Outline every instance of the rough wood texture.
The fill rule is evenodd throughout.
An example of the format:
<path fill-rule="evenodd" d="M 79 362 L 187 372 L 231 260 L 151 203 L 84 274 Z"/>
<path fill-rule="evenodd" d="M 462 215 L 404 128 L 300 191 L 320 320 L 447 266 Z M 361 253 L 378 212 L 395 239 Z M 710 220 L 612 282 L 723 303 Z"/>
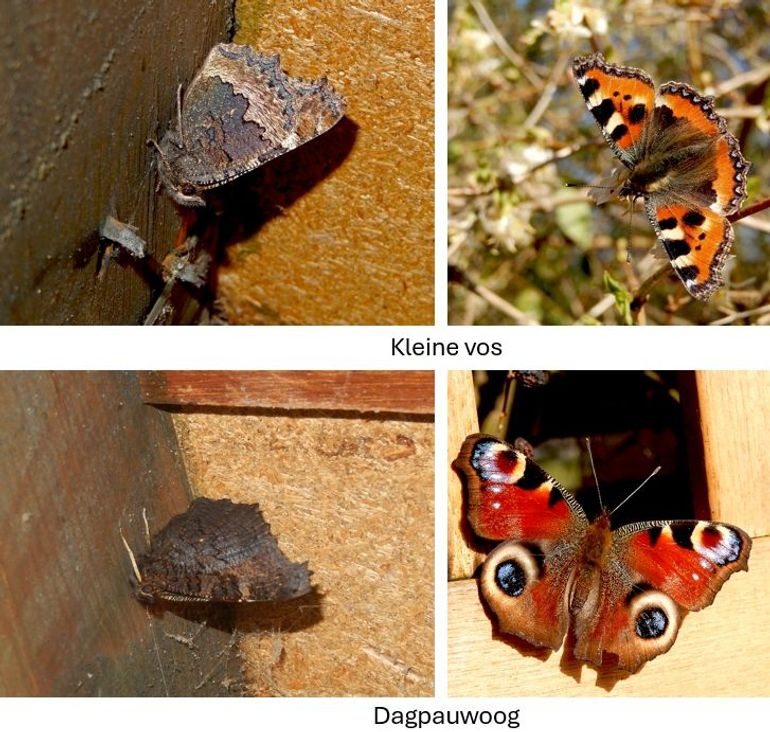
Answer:
<path fill-rule="evenodd" d="M 344 0 L 328 0 L 322 3 L 265 3 L 260 0 L 238 0 L 239 31 L 235 39 L 265 53 L 280 52 L 284 68 L 293 75 L 311 79 L 325 74 L 348 103 L 347 117 L 330 132 L 252 175 L 253 194 L 242 202 L 237 231 L 230 236 L 225 263 L 219 271 L 219 300 L 231 323 L 426 324 L 433 322 L 434 244 L 433 2 L 429 0 L 362 0 L 352 5 Z"/>
<path fill-rule="evenodd" d="M 267 696 L 430 695 L 433 691 L 433 491 L 434 479 L 433 426 L 421 420 L 380 420 L 229 414 L 181 414 L 174 417 L 192 484 L 208 497 L 258 503 L 285 555 L 295 560 L 309 560 L 315 592 L 294 602 L 289 612 L 266 611 L 254 622 L 241 647 L 251 693 Z"/>
<path fill-rule="evenodd" d="M 688 616 L 672 649 L 614 687 L 613 694 L 646 695 L 736 695 L 767 694 L 770 687 L 770 670 L 757 667 L 770 650 L 770 631 L 764 621 L 765 588 L 770 577 L 770 542 L 756 539 L 749 562 L 750 572 L 735 574 L 721 590 L 713 606 Z M 449 612 L 449 689 L 451 695 L 594 695 L 614 686 L 618 671 L 608 670 L 599 678 L 596 671 L 585 665 L 581 674 L 575 660 L 562 662 L 562 652 L 534 657 L 520 652 L 511 637 L 497 634 L 493 618 L 485 612 L 475 580 L 466 580 L 483 558 L 466 547 L 461 521 L 450 519 L 449 536 L 450 557 Z M 768 380 L 764 372 L 695 373 L 696 390 L 685 385 L 682 391 L 683 408 L 690 416 L 695 441 L 699 428 L 703 433 L 712 517 L 740 525 L 753 536 L 767 536 L 770 517 L 762 487 L 766 473 L 766 409 L 757 408 L 767 402 Z M 449 416 L 466 424 L 449 427 L 449 459 L 454 460 L 474 411 L 472 379 L 458 375 L 449 380 Z M 462 485 L 452 473 L 449 484 L 449 515 L 462 518 Z M 702 660 L 708 658 L 708 679 L 702 673 Z M 734 678 L 747 678 L 746 685 L 735 686 Z"/>
<path fill-rule="evenodd" d="M 434 410 L 433 372 L 382 371 L 248 372 L 167 371 L 163 372 L 146 372 L 141 375 L 143 397 L 146 402 L 155 404 L 261 408 L 301 410 L 305 409 L 416 414 L 432 414 Z"/>
<path fill-rule="evenodd" d="M 770 687 L 770 668 L 765 660 L 770 656 L 770 625 L 766 621 L 767 588 L 770 583 L 770 538 L 754 540 L 748 573 L 741 572 L 730 578 L 711 607 L 688 615 L 671 650 L 650 662 L 636 674 L 620 679 L 611 668 L 600 675 L 591 666 L 582 666 L 573 659 L 563 660 L 563 649 L 552 654 L 526 655 L 493 631 L 493 626 L 480 601 L 476 582 L 472 579 L 449 583 L 448 612 L 449 657 L 449 696 L 607 696 L 609 692 L 614 696 L 766 696 Z"/>
<path fill-rule="evenodd" d="M 5 373 L 0 373 L 0 445 L 0 528 L 0 695 L 186 695 L 227 693 L 227 673 L 238 671 L 227 663 L 233 657 L 230 634 L 168 613 L 155 615 L 135 601 L 129 582 L 131 567 L 119 534 L 120 527 L 135 550 L 145 547 L 145 533 L 141 512 L 146 507 L 151 529 L 188 506 L 189 492 L 170 417 L 141 403 L 136 376 L 119 373 Z"/>
<path fill-rule="evenodd" d="M 231 25 L 233 0 L 190 0 L 184 3 L 150 0 L 130 4 L 120 0 L 50 0 L 38 3 L 6 0 L 0 5 L 0 22 L 5 40 L 0 55 L 6 74 L 0 95 L 2 146 L 0 150 L 0 254 L 3 260 L 0 312 L 1 323 L 140 323 L 162 282 L 145 263 L 123 256 L 98 270 L 101 257 L 98 230 L 102 220 L 108 213 L 137 227 L 155 260 L 161 261 L 172 246 L 180 222 L 170 202 L 156 193 L 147 138 L 162 133 L 175 114 L 177 84 L 190 80 L 213 43 L 226 39 Z"/>
<path fill-rule="evenodd" d="M 770 433 L 770 372 L 732 371 L 702 371 L 695 374 L 697 405 L 693 404 L 693 408 L 699 410 L 705 470 L 712 518 L 737 524 L 754 536 L 770 535 L 770 492 L 767 488 L 767 477 L 770 473 L 770 452 L 767 447 L 767 440 Z"/>
<path fill-rule="evenodd" d="M 447 376 L 448 390 L 448 424 L 447 457 L 449 496 L 448 507 L 448 575 L 450 580 L 471 576 L 476 568 L 484 559 L 484 555 L 471 549 L 464 534 L 463 499 L 462 483 L 451 465 L 457 455 L 466 436 L 479 430 L 472 371 L 449 371 Z"/>

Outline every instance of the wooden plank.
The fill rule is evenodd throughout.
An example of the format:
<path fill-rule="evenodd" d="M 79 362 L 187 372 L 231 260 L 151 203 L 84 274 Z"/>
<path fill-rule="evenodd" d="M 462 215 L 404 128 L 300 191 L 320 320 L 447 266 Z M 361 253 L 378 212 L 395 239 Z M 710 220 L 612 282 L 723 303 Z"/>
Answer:
<path fill-rule="evenodd" d="M 178 84 L 189 82 L 213 44 L 225 40 L 232 24 L 234 0 L 136 3 L 119 0 L 49 0 L 35 3 L 3 2 L 2 11 L 4 42 L 0 48 L 0 66 L 9 71 L 0 89 L 4 136 L 0 159 L 4 185 L 0 189 L 0 236 L 4 264 L 0 278 L 0 322 L 15 324 L 135 324 L 141 322 L 163 286 L 158 264 L 173 247 L 180 219 L 169 198 L 155 191 L 154 152 L 145 140 L 162 134 L 175 116 Z M 135 227 L 148 245 L 148 256 L 140 260 L 118 253 L 109 263 L 98 230 L 107 214 Z"/>
<path fill-rule="evenodd" d="M 738 524 L 752 535 L 770 535 L 770 492 L 767 488 L 767 477 L 770 473 L 770 450 L 766 447 L 770 428 L 770 371 L 699 371 L 695 376 L 705 468 L 705 473 L 712 518 Z"/>
<path fill-rule="evenodd" d="M 465 437 L 478 431 L 478 420 L 472 371 L 449 371 L 447 376 L 448 386 L 448 423 L 447 456 L 449 493 L 448 502 L 448 575 L 450 579 L 457 579 L 471 576 L 476 568 L 485 559 L 483 554 L 473 550 L 470 544 L 471 538 L 464 512 L 463 487 L 460 479 L 451 465 L 458 454 Z"/>
<path fill-rule="evenodd" d="M 190 493 L 170 416 L 141 403 L 137 376 L 118 372 L 87 373 L 67 372 L 0 373 L 0 486 L 0 695 L 212 695 L 228 693 L 224 683 L 237 672 L 230 633 L 169 612 L 150 611 L 135 600 L 129 582 L 131 567 L 119 533 L 120 528 L 135 550 L 142 551 L 146 541 L 141 509 L 147 509 L 151 529 L 157 529 L 172 515 L 187 508 Z"/>
<path fill-rule="evenodd" d="M 770 687 L 770 626 L 767 622 L 766 589 L 770 584 L 770 537 L 755 540 L 750 560 L 750 572 L 735 574 L 722 589 L 712 607 L 687 615 L 672 650 L 650 662 L 637 673 L 622 679 L 609 669 L 599 673 L 590 666 L 582 666 L 572 658 L 563 659 L 562 650 L 540 657 L 524 654 L 494 630 L 493 622 L 485 612 L 474 580 L 459 580 L 449 584 L 448 607 L 448 688 L 450 696 L 606 696 L 609 691 L 615 696 L 766 696 Z"/>
<path fill-rule="evenodd" d="M 279 409 L 284 410 L 332 410 L 381 413 L 434 414 L 433 371 L 230 371 L 220 372 L 198 371 L 143 372 L 141 379 L 143 399 L 148 403 L 165 405 Z"/>

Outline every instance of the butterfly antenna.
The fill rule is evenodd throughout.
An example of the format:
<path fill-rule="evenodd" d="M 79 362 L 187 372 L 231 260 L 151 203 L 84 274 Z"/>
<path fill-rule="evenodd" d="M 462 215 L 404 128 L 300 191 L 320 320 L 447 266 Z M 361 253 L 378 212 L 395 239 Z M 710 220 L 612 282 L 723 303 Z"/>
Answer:
<path fill-rule="evenodd" d="M 648 482 L 661 470 L 661 466 L 657 466 L 647 478 L 633 491 L 622 501 L 610 512 L 610 516 L 616 511 Z"/>
<path fill-rule="evenodd" d="M 582 183 L 566 182 L 564 187 L 587 188 L 603 190 L 613 190 L 614 186 L 608 186 L 593 184 Z"/>
<path fill-rule="evenodd" d="M 183 89 L 182 84 L 179 84 L 177 90 L 177 117 L 179 136 L 184 148 L 184 135 L 182 123 L 182 103 L 183 99 L 182 90 Z"/>
<path fill-rule="evenodd" d="M 135 556 L 122 532 L 122 529 L 119 525 L 119 533 L 123 543 L 128 553 L 131 564 L 137 581 L 141 584 L 143 580 L 142 581 L 142 576 L 136 561 Z"/>
<path fill-rule="evenodd" d="M 151 544 L 151 540 L 148 519 L 147 514 L 146 507 L 143 507 L 142 511 L 142 515 L 145 529 L 145 532 L 148 548 Z"/>
<path fill-rule="evenodd" d="M 591 447 L 590 437 L 586 437 L 585 440 L 588 453 L 593 475 L 595 480 L 601 513 L 604 513 L 604 508 L 600 490 L 599 486 L 598 477 L 596 472 Z"/>

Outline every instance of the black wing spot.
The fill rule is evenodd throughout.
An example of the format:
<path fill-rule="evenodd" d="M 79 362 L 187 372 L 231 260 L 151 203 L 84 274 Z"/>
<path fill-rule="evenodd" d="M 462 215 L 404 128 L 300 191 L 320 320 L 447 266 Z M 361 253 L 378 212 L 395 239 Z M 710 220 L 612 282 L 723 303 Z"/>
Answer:
<path fill-rule="evenodd" d="M 527 585 L 527 578 L 526 573 L 521 564 L 513 560 L 506 560 L 497 565 L 494 572 L 495 583 L 503 593 L 511 597 L 518 597 L 523 593 Z"/>
<path fill-rule="evenodd" d="M 696 280 L 699 274 L 699 270 L 697 266 L 693 265 L 689 266 L 676 268 L 677 271 L 681 278 L 686 281 L 692 280 Z"/>
<path fill-rule="evenodd" d="M 619 124 L 611 131 L 610 137 L 616 142 L 626 135 L 628 131 L 628 127 L 624 124 Z"/>
<path fill-rule="evenodd" d="M 538 466 L 533 461 L 529 460 L 526 463 L 524 472 L 521 478 L 516 482 L 516 487 L 526 490 L 535 490 L 541 487 L 548 479 L 547 474 Z"/>
<path fill-rule="evenodd" d="M 647 106 L 643 103 L 636 103 L 631 109 L 629 113 L 629 119 L 632 124 L 638 124 L 643 121 L 645 117 L 647 112 Z"/>
<path fill-rule="evenodd" d="M 660 239 L 661 242 L 670 258 L 673 259 L 690 254 L 691 250 L 690 246 L 683 240 L 672 239 Z"/>
<path fill-rule="evenodd" d="M 691 550 L 694 548 L 692 542 L 693 525 L 689 524 L 680 524 L 678 525 L 673 525 L 671 528 L 672 537 L 677 545 L 683 548 Z"/>
<path fill-rule="evenodd" d="M 549 494 L 548 505 L 549 508 L 553 507 L 561 501 L 565 500 L 563 495 L 559 489 L 553 486 Z"/>
<path fill-rule="evenodd" d="M 600 104 L 591 108 L 591 111 L 598 123 L 603 127 L 605 127 L 609 120 L 615 112 L 615 107 L 611 99 L 608 98 L 603 100 Z"/>
<path fill-rule="evenodd" d="M 705 216 L 699 212 L 695 210 L 690 210 L 684 215 L 683 219 L 684 223 L 688 226 L 698 226 L 702 225 L 705 220 Z"/>
<path fill-rule="evenodd" d="M 588 99 L 598 90 L 600 86 L 599 82 L 595 79 L 591 78 L 587 78 L 580 88 L 584 98 Z"/>
<path fill-rule="evenodd" d="M 657 639 L 664 635 L 668 626 L 668 618 L 663 610 L 658 607 L 647 607 L 636 617 L 636 634 L 642 639 L 646 640 Z"/>

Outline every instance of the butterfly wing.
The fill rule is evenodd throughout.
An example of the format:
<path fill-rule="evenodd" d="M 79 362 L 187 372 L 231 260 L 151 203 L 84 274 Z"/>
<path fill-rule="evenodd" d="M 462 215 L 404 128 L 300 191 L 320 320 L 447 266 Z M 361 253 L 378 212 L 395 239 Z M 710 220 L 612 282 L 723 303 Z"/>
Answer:
<path fill-rule="evenodd" d="M 500 630 L 518 636 L 538 647 L 559 648 L 569 625 L 569 616 L 567 604 L 569 586 L 576 566 L 580 541 L 587 525 L 585 514 L 575 499 L 541 468 L 507 443 L 491 436 L 477 434 L 467 437 L 453 466 L 465 477 L 468 493 L 468 519 L 475 533 L 481 537 L 504 541 L 488 555 L 482 569 L 480 583 L 483 597 L 498 618 Z"/>
<path fill-rule="evenodd" d="M 725 524 L 691 520 L 651 522 L 628 525 L 612 533 L 612 545 L 593 599 L 578 611 L 575 618 L 575 656 L 600 666 L 604 651 L 617 655 L 619 667 L 634 672 L 645 662 L 668 650 L 675 641 L 684 611 L 697 611 L 711 604 L 722 585 L 734 572 L 747 569 L 751 540 L 742 529 Z"/>
<path fill-rule="evenodd" d="M 724 282 L 722 273 L 733 239 L 732 226 L 726 218 L 707 207 L 668 202 L 660 196 L 647 198 L 646 205 L 647 214 L 659 240 L 670 260 L 675 271 L 690 294 L 699 299 L 708 299 Z"/>
<path fill-rule="evenodd" d="M 722 270 L 733 239 L 732 227 L 726 217 L 738 210 L 746 197 L 746 180 L 749 164 L 742 156 L 738 142 L 728 130 L 725 120 L 715 112 L 713 98 L 703 96 L 687 84 L 668 82 L 660 87 L 646 143 L 644 170 L 634 174 L 649 190 L 645 193 L 647 214 L 675 270 L 689 292 L 696 298 L 706 299 L 723 284 Z"/>
<path fill-rule="evenodd" d="M 186 512 L 175 517 L 153 537 L 149 552 L 137 558 L 142 580 L 141 595 L 183 601 L 248 602 L 288 599 L 311 591 L 307 564 L 291 563 L 281 551 L 257 505 L 237 504 L 226 499 L 218 500 L 199 498 L 194 500 Z"/>
<path fill-rule="evenodd" d="M 655 94 L 653 80 L 640 69 L 607 63 L 600 53 L 574 59 L 572 66 L 572 72 L 589 109 L 614 153 L 627 167 L 632 168 L 641 155 L 640 147 L 643 137 L 644 128 L 653 111 Z"/>
<path fill-rule="evenodd" d="M 182 128 L 178 133 L 169 133 L 161 144 L 163 155 L 172 169 L 165 174 L 201 190 L 216 186 L 250 171 L 322 134 L 339 121 L 345 112 L 345 101 L 335 93 L 325 78 L 310 82 L 289 76 L 281 69 L 279 56 L 256 54 L 250 46 L 235 44 L 218 44 L 211 51 L 204 64 L 185 92 L 182 110 Z"/>

